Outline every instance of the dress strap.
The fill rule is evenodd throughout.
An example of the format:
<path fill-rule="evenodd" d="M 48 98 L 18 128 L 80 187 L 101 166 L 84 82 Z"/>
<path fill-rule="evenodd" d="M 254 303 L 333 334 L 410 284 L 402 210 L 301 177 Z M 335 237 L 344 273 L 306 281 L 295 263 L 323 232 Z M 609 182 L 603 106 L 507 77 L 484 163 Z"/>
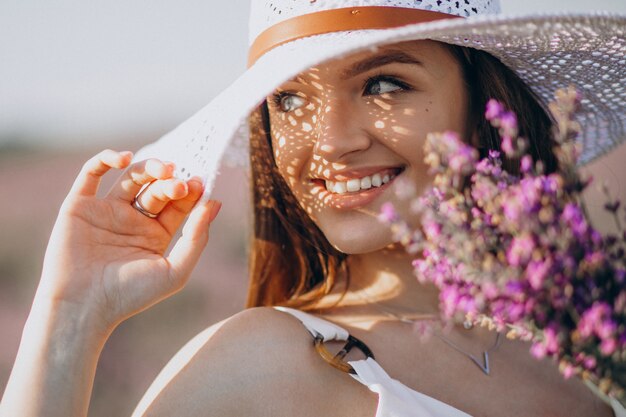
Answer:
<path fill-rule="evenodd" d="M 275 306 L 274 308 L 278 310 L 292 315 L 300 321 L 314 338 L 314 345 L 316 350 L 324 360 L 334 367 L 340 370 L 355 375 L 356 371 L 350 364 L 344 360 L 347 354 L 355 347 L 361 351 L 367 358 L 375 358 L 370 349 L 360 340 L 349 334 L 346 330 L 335 324 L 301 311 L 285 307 Z M 339 352 L 333 354 L 326 348 L 325 343 L 329 341 L 347 341 Z"/>
<path fill-rule="evenodd" d="M 346 341 L 349 337 L 349 332 L 339 326 L 317 317 L 295 309 L 279 306 L 274 306 L 275 309 L 290 314 L 300 320 L 305 327 L 311 334 L 314 338 L 321 337 L 324 342 L 335 340 L 340 341 Z"/>

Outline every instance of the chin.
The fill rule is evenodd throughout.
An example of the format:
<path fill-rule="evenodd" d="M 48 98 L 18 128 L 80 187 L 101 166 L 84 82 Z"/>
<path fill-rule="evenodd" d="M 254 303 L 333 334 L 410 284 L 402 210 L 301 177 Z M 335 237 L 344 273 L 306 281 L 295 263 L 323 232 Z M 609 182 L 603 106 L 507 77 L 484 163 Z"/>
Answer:
<path fill-rule="evenodd" d="M 346 227 L 335 227 L 330 230 L 322 230 L 330 244 L 339 251 L 349 255 L 363 254 L 375 252 L 389 247 L 394 244 L 391 238 L 391 233 L 386 226 L 377 224 L 375 227 L 361 227 L 357 229 Z"/>

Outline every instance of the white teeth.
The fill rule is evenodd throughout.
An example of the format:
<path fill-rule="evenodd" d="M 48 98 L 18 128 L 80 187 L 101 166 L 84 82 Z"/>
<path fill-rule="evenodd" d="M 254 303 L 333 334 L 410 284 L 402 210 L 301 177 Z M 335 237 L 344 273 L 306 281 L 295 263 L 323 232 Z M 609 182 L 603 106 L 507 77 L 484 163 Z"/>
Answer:
<path fill-rule="evenodd" d="M 358 179 L 352 179 L 347 181 L 347 190 L 348 192 L 352 192 L 360 190 L 361 186 L 361 181 Z"/>
<path fill-rule="evenodd" d="M 346 182 L 336 182 L 334 188 L 333 192 L 340 194 L 343 194 L 347 192 L 347 186 Z"/>
<path fill-rule="evenodd" d="M 379 187 L 391 181 L 396 176 L 388 174 L 382 175 L 378 173 L 371 176 L 366 176 L 360 179 L 351 179 L 347 181 L 335 181 L 325 180 L 326 189 L 331 193 L 342 194 L 349 192 L 356 192 L 360 190 L 366 190 L 375 187 Z"/>

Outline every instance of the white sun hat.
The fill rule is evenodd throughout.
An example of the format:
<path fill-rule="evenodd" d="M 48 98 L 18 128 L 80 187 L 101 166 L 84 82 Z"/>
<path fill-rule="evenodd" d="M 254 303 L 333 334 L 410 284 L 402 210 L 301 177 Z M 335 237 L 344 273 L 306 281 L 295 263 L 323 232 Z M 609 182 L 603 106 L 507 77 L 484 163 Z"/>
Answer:
<path fill-rule="evenodd" d="M 584 128 L 580 136 L 584 147 L 579 163 L 584 164 L 607 152 L 624 140 L 626 135 L 626 15 L 603 13 L 579 14 L 567 13 L 508 16 L 500 14 L 500 0 L 251 0 L 249 68 L 237 80 L 197 113 L 157 141 L 141 150 L 136 156 L 137 160 L 154 157 L 175 162 L 178 176 L 184 179 L 199 175 L 205 182 L 204 199 L 208 199 L 223 156 L 231 164 L 246 165 L 248 156 L 247 135 L 247 117 L 276 87 L 301 72 L 319 63 L 380 45 L 410 40 L 429 39 L 483 50 L 495 56 L 520 76 L 545 103 L 551 102 L 555 89 L 571 85 L 577 86 L 582 95 L 582 110 L 578 118 Z"/>

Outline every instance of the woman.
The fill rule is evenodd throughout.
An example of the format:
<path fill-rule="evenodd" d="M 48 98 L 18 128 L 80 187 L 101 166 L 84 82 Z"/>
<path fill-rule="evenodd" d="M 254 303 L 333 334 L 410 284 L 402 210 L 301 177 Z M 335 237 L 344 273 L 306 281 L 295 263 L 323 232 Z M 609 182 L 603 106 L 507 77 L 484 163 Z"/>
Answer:
<path fill-rule="evenodd" d="M 86 163 L 62 207 L 46 255 L 42 277 L 0 412 L 2 416 L 85 415 L 98 356 L 109 335 L 120 322 L 181 289 L 207 241 L 208 228 L 220 209 L 220 203 L 206 198 L 215 172 L 205 166 L 216 160 L 242 114 L 259 101 L 254 94 L 268 95 L 250 119 L 250 152 L 255 213 L 255 232 L 251 252 L 251 282 L 248 306 L 282 305 L 310 311 L 311 315 L 293 309 L 251 308 L 211 327 L 187 344 L 163 370 L 136 409 L 135 415 L 359 415 L 480 416 L 525 415 L 609 416 L 624 409 L 610 409 L 577 380 L 563 380 L 555 366 L 532 359 L 524 342 L 506 341 L 484 329 L 457 327 L 421 343 L 410 324 L 438 315 L 437 289 L 415 282 L 408 255 L 392 243 L 389 231 L 375 219 L 382 202 L 392 201 L 407 218 L 410 213 L 394 193 L 402 180 L 422 191 L 430 184 L 421 150 L 427 132 L 455 129 L 482 152 L 498 147 L 494 133 L 482 121 L 483 106 L 490 96 L 504 101 L 520 115 L 521 130 L 532 142 L 534 158 L 543 160 L 549 170 L 556 168 L 550 149 L 550 121 L 535 91 L 527 87 L 517 74 L 489 54 L 439 42 L 476 27 L 492 30 L 498 25 L 453 19 L 450 9 L 419 2 L 352 7 L 347 13 L 356 21 L 343 20 L 349 1 L 335 6 L 275 1 L 253 9 L 251 68 L 233 87 L 186 124 L 142 155 L 171 155 L 177 165 L 152 159 L 132 163 L 130 152 L 104 151 Z M 326 358 L 326 342 L 346 339 L 369 357 L 364 360 L 350 351 L 347 361 Z M 104 199 L 95 198 L 101 176 L 112 168 L 126 169 Z M 586 21 L 609 44 L 614 21 L 598 18 Z M 493 12 L 496 2 L 466 1 L 456 12 Z M 613 129 L 624 128 L 623 106 L 610 112 Z M 168 244 L 189 213 L 182 236 L 166 256 Z M 607 74 L 619 65 L 606 58 Z M 212 139 L 211 152 L 197 153 Z M 556 19 L 552 27 L 561 27 L 566 21 Z M 189 139 L 181 146 L 181 133 Z M 483 352 L 486 362 L 475 360 Z"/>

